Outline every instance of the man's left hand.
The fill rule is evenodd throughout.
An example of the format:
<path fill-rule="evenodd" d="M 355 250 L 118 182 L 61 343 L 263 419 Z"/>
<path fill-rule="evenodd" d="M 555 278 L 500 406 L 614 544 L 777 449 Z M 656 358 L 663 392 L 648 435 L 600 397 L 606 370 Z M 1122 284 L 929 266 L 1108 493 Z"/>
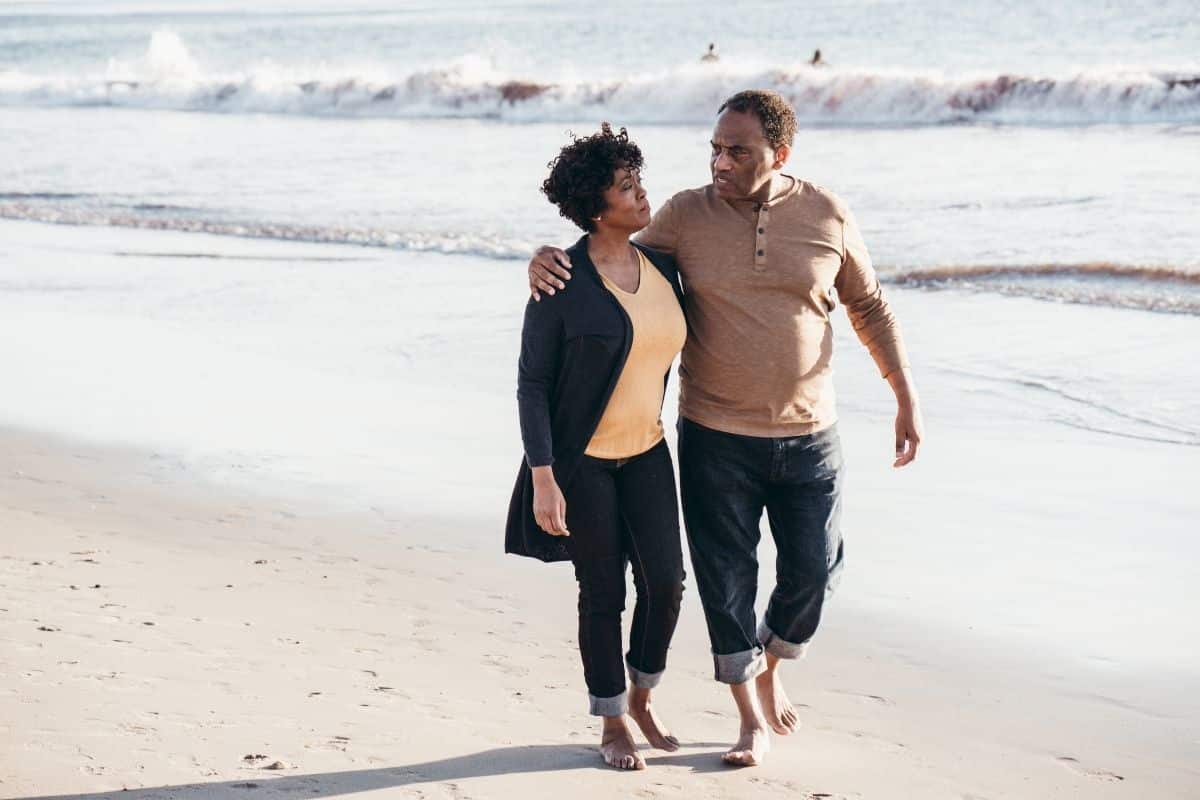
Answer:
<path fill-rule="evenodd" d="M 916 391 L 910 369 L 906 367 L 889 373 L 887 379 L 895 395 L 898 409 L 895 424 L 895 460 L 892 467 L 899 468 L 904 467 L 915 460 L 924 435 L 923 423 Z"/>
<path fill-rule="evenodd" d="M 917 458 L 918 451 L 923 438 L 923 423 L 918 403 L 914 400 L 907 402 L 901 402 L 897 414 L 895 422 L 895 446 L 896 457 L 892 467 L 899 468 L 906 466 Z"/>

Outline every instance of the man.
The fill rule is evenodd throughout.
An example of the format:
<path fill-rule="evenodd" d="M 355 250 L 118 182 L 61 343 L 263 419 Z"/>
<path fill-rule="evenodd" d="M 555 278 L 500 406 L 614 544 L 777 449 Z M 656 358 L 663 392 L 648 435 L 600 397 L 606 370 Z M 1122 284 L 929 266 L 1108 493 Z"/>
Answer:
<path fill-rule="evenodd" d="M 741 735 L 723 759 L 741 766 L 760 764 L 769 746 L 768 727 L 783 736 L 796 730 L 797 717 L 777 673 L 782 660 L 800 658 L 817 628 L 825 595 L 835 586 L 842 564 L 840 517 L 842 470 L 831 369 L 832 347 L 831 313 L 839 301 L 897 398 L 894 466 L 902 467 L 915 460 L 923 431 L 918 402 L 898 326 L 884 297 L 856 223 L 846 206 L 829 191 L 784 174 L 796 128 L 794 112 L 783 98 L 772 92 L 742 91 L 722 104 L 711 141 L 711 185 L 675 194 L 655 215 L 636 241 L 676 256 L 684 285 L 689 330 L 680 365 L 679 467 L 683 510 L 692 560 L 710 636 L 717 680 L 729 684 L 740 715 Z M 777 547 L 776 584 L 761 625 L 755 620 L 760 522 L 765 509 Z M 562 250 L 543 247 L 529 264 L 530 283 L 536 298 L 564 287 L 571 265 Z"/>

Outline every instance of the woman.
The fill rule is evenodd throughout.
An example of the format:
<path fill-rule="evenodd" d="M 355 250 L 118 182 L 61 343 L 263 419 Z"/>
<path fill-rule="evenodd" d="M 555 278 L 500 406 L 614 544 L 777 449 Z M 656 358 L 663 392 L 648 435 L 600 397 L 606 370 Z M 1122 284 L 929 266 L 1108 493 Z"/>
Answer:
<path fill-rule="evenodd" d="M 568 252 L 575 267 L 574 277 L 562 291 L 526 305 L 518 379 L 518 399 L 525 454 L 509 510 L 505 550 L 547 561 L 572 560 L 579 587 L 579 643 L 592 714 L 604 717 L 601 751 L 606 763 L 621 770 L 645 768 L 626 720 L 631 715 L 653 747 L 673 751 L 679 746 L 650 709 L 650 691 L 661 679 L 679 611 L 683 574 L 674 473 L 660 418 L 669 367 L 681 349 L 687 332 L 677 271 L 671 258 L 631 243 L 629 237 L 649 223 L 650 210 L 640 178 L 643 157 L 624 129 L 615 134 L 606 122 L 599 133 L 567 144 L 554 161 L 541 191 L 586 233 Z M 637 597 L 625 665 L 634 688 L 627 692 L 621 652 L 626 562 L 632 562 Z"/>

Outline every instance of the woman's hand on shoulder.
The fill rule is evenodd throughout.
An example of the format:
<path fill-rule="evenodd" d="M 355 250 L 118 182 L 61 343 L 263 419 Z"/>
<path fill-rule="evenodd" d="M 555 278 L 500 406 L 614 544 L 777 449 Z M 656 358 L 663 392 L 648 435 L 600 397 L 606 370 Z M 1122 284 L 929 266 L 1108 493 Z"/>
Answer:
<path fill-rule="evenodd" d="M 570 536 L 565 520 L 566 502 L 550 466 L 541 466 L 532 468 L 534 489 L 533 510 L 535 519 L 539 527 L 548 534 L 556 536 Z"/>

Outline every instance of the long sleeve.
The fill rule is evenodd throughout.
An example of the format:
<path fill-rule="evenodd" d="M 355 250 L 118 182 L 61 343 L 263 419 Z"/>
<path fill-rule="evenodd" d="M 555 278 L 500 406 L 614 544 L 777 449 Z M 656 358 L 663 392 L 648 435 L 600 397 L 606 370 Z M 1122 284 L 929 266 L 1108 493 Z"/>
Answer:
<path fill-rule="evenodd" d="M 562 340 L 562 321 L 556 304 L 550 296 L 539 302 L 529 300 L 526 307 L 522 331 L 517 390 L 520 425 L 526 460 L 530 467 L 546 466 L 554 462 L 550 409 L 551 395 L 559 370 L 559 358 Z"/>
<path fill-rule="evenodd" d="M 843 260 L 834 284 L 858 338 L 868 349 L 883 377 L 909 365 L 898 323 L 885 297 L 860 232 L 852 214 L 847 210 L 842 221 L 843 241 Z"/>

